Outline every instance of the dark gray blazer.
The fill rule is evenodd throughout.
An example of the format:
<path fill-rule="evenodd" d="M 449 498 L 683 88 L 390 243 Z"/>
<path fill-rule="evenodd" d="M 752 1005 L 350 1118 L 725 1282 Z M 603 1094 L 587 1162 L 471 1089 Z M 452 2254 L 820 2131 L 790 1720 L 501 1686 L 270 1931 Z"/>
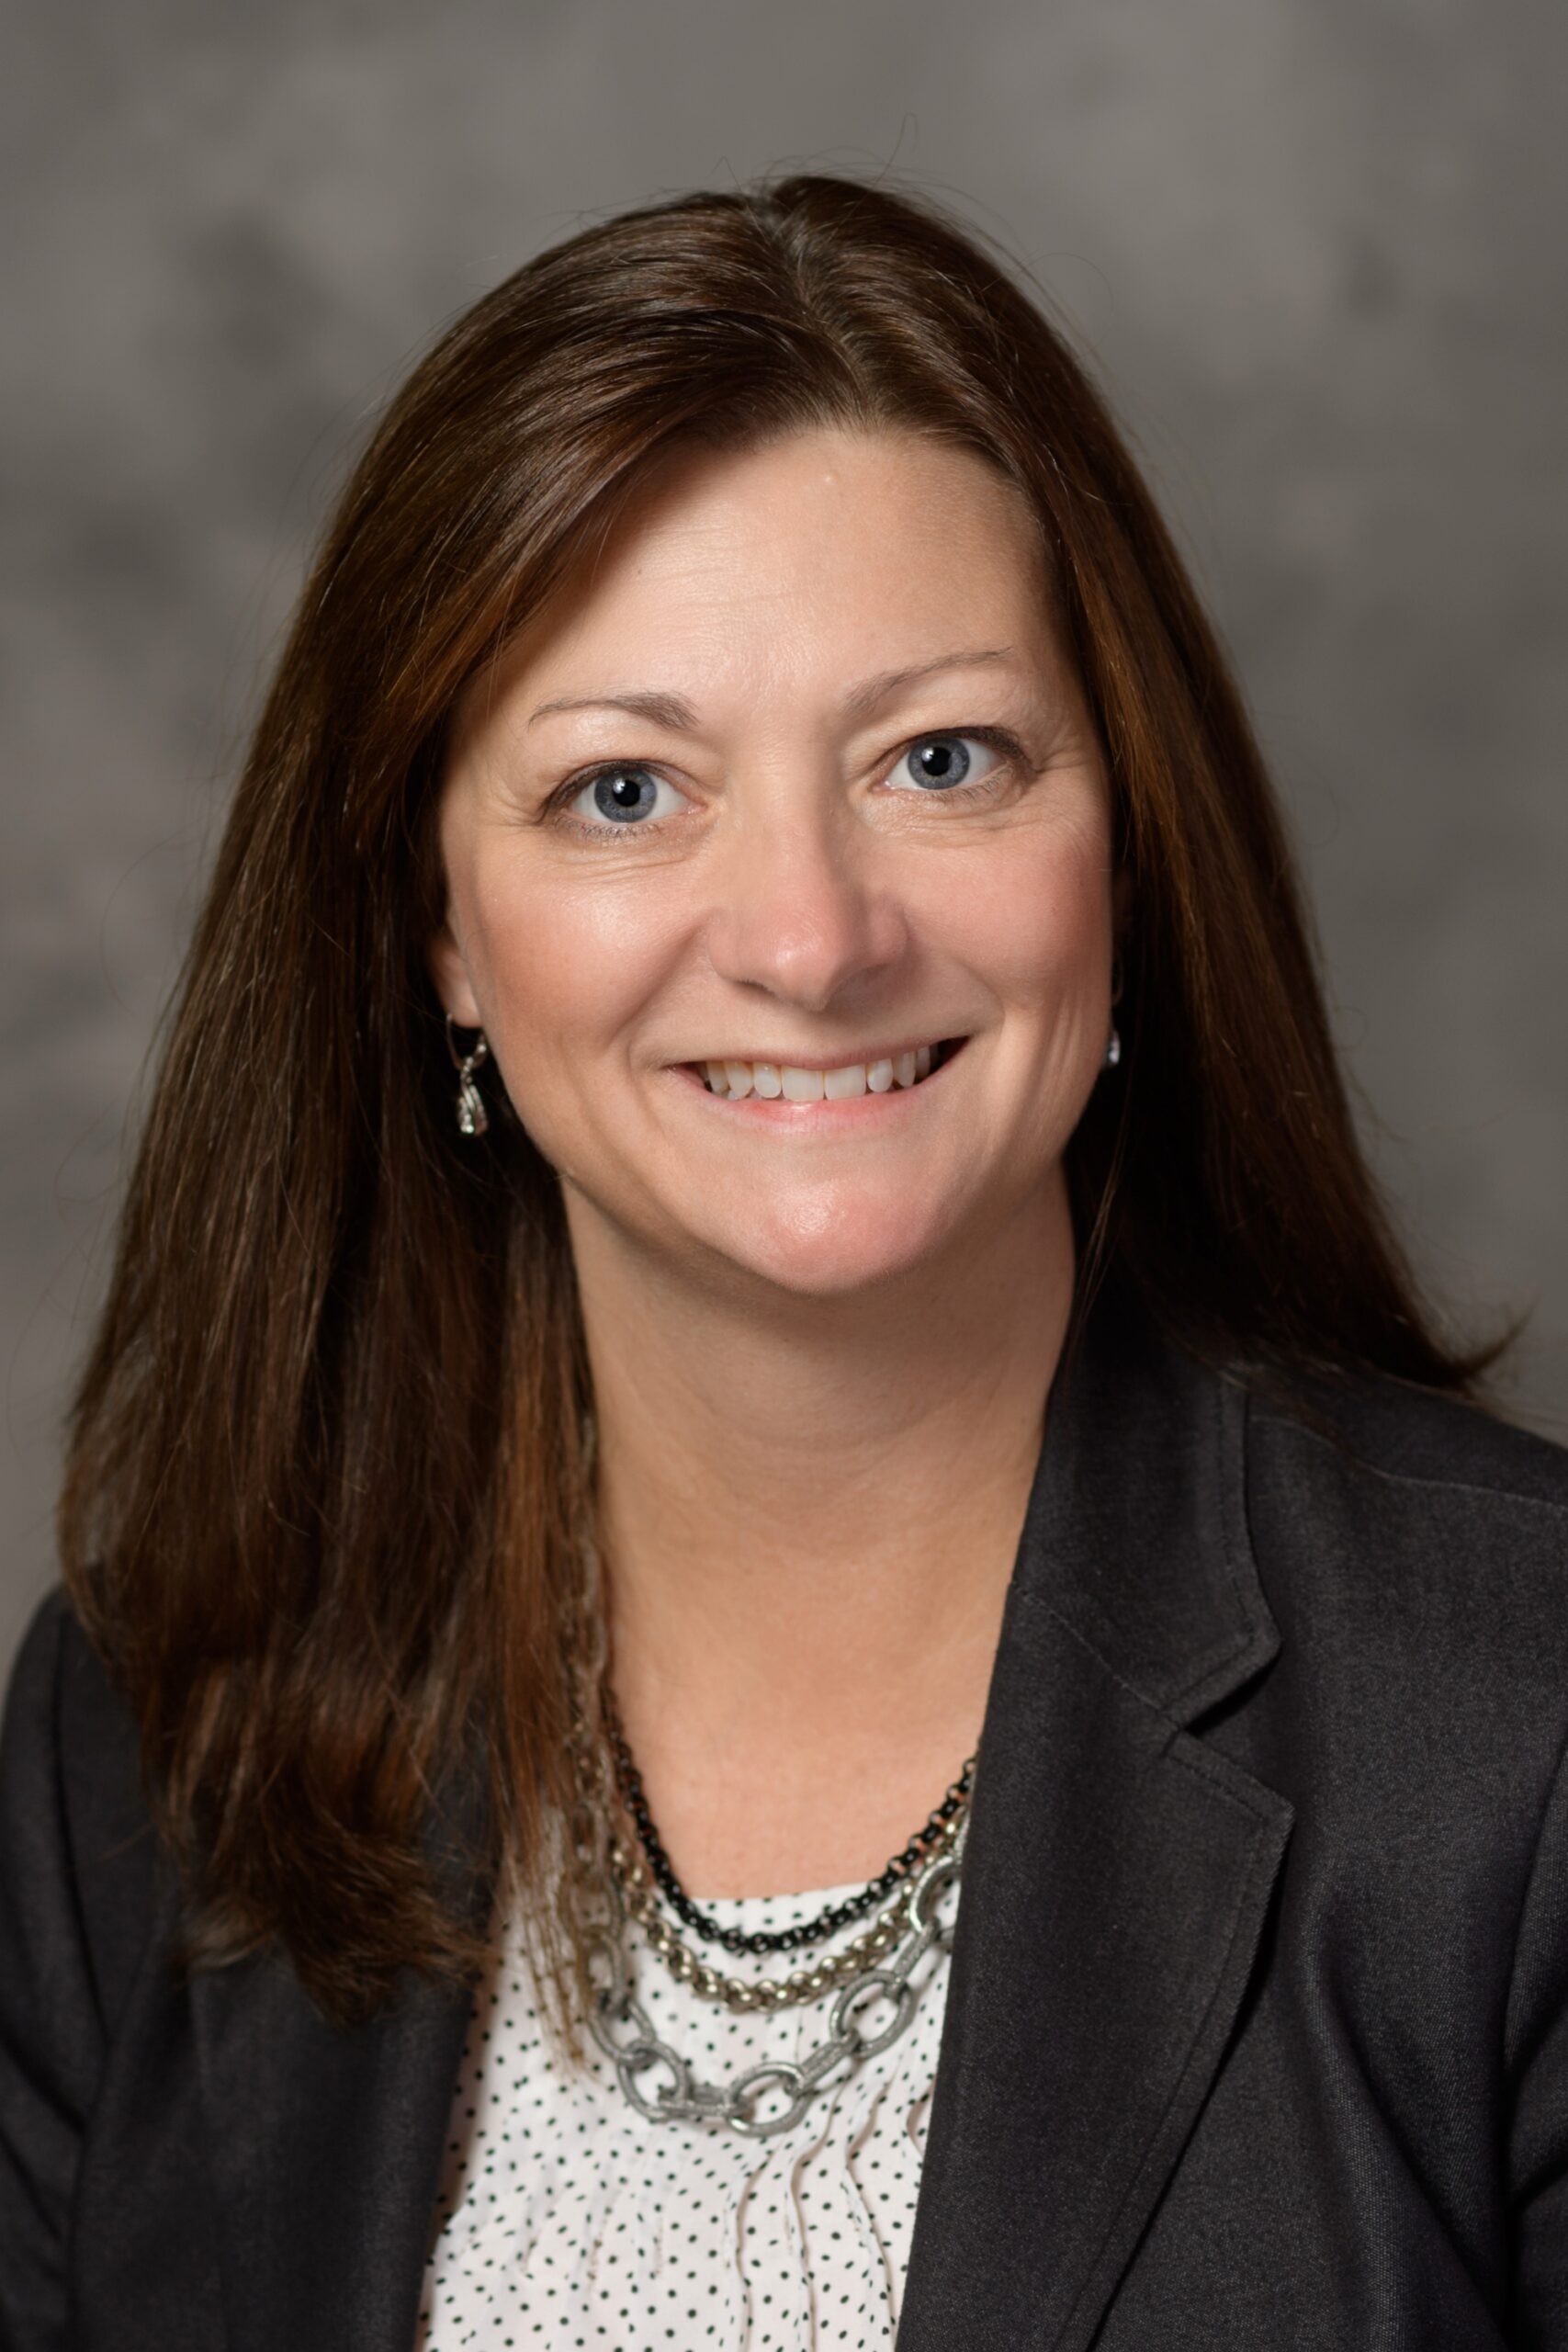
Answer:
<path fill-rule="evenodd" d="M 945 2024 L 898 2352 L 1317 2352 L 1568 2346 L 1568 1454 L 1461 1407 L 1372 1382 L 1299 1413 L 1158 1343 L 1125 1308 L 1106 1306 L 1055 1396 L 1008 1602 L 983 1736 Z M 160 1954 L 174 1894 L 144 1823 L 126 1715 L 58 1597 L 38 1616 L 16 1675 L 6 1724 L 0 1814 L 0 2337 L 8 2352 L 400 2352 L 411 2344 L 467 2005 L 418 1986 L 367 2030 L 333 2031 L 310 2011 L 285 1963 L 266 1957 L 175 1987 Z"/>

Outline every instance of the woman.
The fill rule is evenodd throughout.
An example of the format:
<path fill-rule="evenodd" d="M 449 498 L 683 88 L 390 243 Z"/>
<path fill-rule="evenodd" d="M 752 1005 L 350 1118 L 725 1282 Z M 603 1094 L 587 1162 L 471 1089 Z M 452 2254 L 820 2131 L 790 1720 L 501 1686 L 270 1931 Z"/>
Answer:
<path fill-rule="evenodd" d="M 1497 1423 L 1414 1294 L 1354 1140 L 1280 820 L 1224 660 L 1106 410 L 1040 312 L 967 237 L 889 192 L 805 176 L 615 219 L 525 266 L 449 331 L 396 400 L 343 500 L 259 727 L 191 952 L 126 1213 L 115 1284 L 78 1398 L 61 1526 L 65 1574 L 20 1659 L 8 1711 L 0 1932 L 0 2305 L 17 2346 L 687 2345 L 972 2346 L 1568 2346 L 1568 1609 L 1563 1454 Z"/>

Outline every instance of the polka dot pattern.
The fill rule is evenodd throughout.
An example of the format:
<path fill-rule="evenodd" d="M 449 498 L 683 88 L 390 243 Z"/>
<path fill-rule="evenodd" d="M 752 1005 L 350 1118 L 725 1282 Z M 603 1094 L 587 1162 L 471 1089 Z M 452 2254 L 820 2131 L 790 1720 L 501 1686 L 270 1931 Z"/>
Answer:
<path fill-rule="evenodd" d="M 906 2032 L 820 2094 L 791 2130 L 757 2142 L 714 2122 L 679 2123 L 644 2120 L 623 2097 L 610 2062 L 592 2044 L 588 2071 L 558 2071 L 550 2055 L 522 1940 L 509 1930 L 492 1973 L 477 1996 L 457 2090 L 434 2242 L 426 2268 L 417 2352 L 496 2352 L 543 2345 L 570 2352 L 885 2352 L 895 2339 L 945 2004 L 949 1958 L 940 1947 L 926 1952 L 914 1975 L 920 2004 Z M 743 2015 L 703 2000 L 669 1975 L 634 1926 L 630 1931 L 637 1991 L 659 2034 L 686 2056 L 701 2080 L 722 2083 L 767 2057 L 804 2058 L 823 2039 L 831 1997 L 782 2012 Z M 723 1925 L 768 1931 L 793 1925 L 856 1890 L 847 1886 L 790 1895 L 708 1901 L 704 1906 Z M 725 1973 L 761 1977 L 800 1964 L 803 1955 L 721 1955 Z M 855 1927 L 813 1950 L 833 1951 Z"/>

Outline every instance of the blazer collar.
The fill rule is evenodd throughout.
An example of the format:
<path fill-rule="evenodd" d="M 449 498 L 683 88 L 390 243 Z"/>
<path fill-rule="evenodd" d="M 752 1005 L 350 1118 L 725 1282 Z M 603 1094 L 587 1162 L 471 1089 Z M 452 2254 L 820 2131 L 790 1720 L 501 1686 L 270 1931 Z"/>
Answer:
<path fill-rule="evenodd" d="M 1280 1641 L 1257 1578 L 1245 1517 L 1246 1391 L 1160 1340 L 1125 1299 L 1106 1292 L 1055 1388 L 1004 1618 L 979 1751 L 944 2026 L 899 2331 L 899 2351 L 1079 2351 L 1089 2344 L 1197 2116 L 1235 2019 L 1293 1816 L 1292 1805 L 1192 1733 L 1194 1720 L 1270 1662 Z"/>
<path fill-rule="evenodd" d="M 1107 1291 L 1055 1384 L 1008 1600 L 981 1739 L 942 2041 L 899 2331 L 899 2352 L 1077 2351 L 1088 2346 L 1194 2120 L 1236 2015 L 1292 1818 L 1289 1804 L 1201 1740 L 1188 1726 L 1269 1661 L 1280 1644 L 1253 1566 L 1244 1509 L 1245 1394 L 1154 1337 L 1137 1311 Z M 283 1962 L 267 1955 L 194 1981 L 191 1998 L 220 2226 L 225 2298 L 233 2352 L 401 2352 L 412 2344 L 468 2004 L 466 1995 L 419 1984 L 374 2024 L 344 2034 L 318 2018 Z"/>

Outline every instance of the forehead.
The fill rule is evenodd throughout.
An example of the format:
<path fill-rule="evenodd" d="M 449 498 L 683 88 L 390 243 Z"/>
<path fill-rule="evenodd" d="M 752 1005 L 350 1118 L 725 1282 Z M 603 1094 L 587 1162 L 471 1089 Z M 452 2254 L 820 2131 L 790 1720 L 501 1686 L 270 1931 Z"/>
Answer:
<path fill-rule="evenodd" d="M 536 698 L 650 684 L 695 698 L 769 689 L 829 692 L 844 676 L 916 664 L 961 643 L 1003 645 L 1044 656 L 1051 637 L 1048 584 L 1039 527 L 1021 494 L 977 454 L 908 432 L 868 434 L 828 429 L 790 435 L 745 451 L 684 451 L 640 485 L 594 546 L 583 553 L 545 608 L 514 635 L 489 692 Z"/>

